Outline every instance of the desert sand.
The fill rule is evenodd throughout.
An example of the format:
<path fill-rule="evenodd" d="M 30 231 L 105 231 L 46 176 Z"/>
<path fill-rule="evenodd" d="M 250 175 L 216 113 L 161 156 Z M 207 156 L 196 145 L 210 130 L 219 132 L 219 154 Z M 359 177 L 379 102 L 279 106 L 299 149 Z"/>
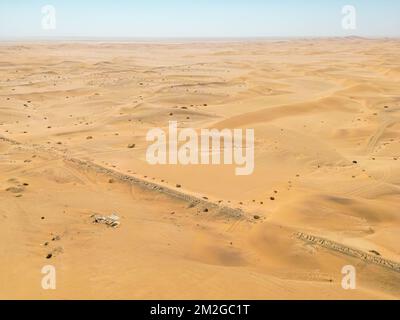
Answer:
<path fill-rule="evenodd" d="M 400 299 L 400 40 L 337 39 L 122 43 L 104 42 L 0 43 L 0 299 L 387 299 Z M 255 172 L 248 176 L 236 176 L 231 165 L 149 165 L 146 161 L 146 132 L 155 127 L 166 128 L 172 119 L 184 128 L 253 128 L 255 132 Z M 57 274 L 57 290 L 43 290 L 41 269 L 47 265 L 55 266 Z M 348 264 L 357 269 L 357 286 L 355 290 L 343 290 L 341 269 Z M 118 215 L 120 224 L 115 227 L 93 222 L 93 215 Z"/>

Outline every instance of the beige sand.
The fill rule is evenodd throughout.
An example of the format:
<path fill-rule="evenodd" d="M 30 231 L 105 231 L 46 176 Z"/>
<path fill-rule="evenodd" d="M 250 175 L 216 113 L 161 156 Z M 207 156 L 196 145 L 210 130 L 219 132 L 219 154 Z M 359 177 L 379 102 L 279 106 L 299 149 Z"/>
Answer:
<path fill-rule="evenodd" d="M 160 43 L 4 43 L 0 45 L 0 178 L 0 298 L 71 298 L 256 299 L 400 299 L 400 273 L 395 266 L 400 260 L 400 41 L 391 40 L 330 39 L 252 42 Z M 249 176 L 236 176 L 232 166 L 149 166 L 145 159 L 147 131 L 155 127 L 166 128 L 169 120 L 178 120 L 180 127 L 207 128 L 255 128 L 255 173 Z M 354 265 L 357 271 L 357 290 L 343 290 L 341 269 L 346 265 Z M 56 266 L 57 290 L 43 290 L 41 268 L 46 265 Z M 114 228 L 92 222 L 92 214 L 109 215 L 114 213 L 120 217 L 120 227 Z M 298 232 L 326 239 L 325 245 L 299 237 Z M 331 243 L 340 244 L 340 250 L 333 249 Z M 358 254 L 346 254 L 346 247 Z M 373 263 L 375 257 L 384 263 Z"/>

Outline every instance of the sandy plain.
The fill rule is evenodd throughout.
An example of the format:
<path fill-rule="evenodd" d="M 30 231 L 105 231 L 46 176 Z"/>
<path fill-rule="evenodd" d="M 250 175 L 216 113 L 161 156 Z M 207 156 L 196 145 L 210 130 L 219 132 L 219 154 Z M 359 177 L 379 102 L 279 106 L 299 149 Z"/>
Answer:
<path fill-rule="evenodd" d="M 400 292 L 400 41 L 346 38 L 279 41 L 219 41 L 172 43 L 115 43 L 107 42 L 1 43 L 0 52 L 0 298 L 85 299 L 399 299 Z M 149 165 L 146 161 L 146 132 L 155 127 L 166 128 L 172 119 L 183 128 L 253 128 L 255 132 L 255 172 L 248 176 L 236 176 L 230 165 Z M 44 265 L 54 265 L 57 273 L 57 290 L 42 290 L 42 269 Z M 343 290 L 341 269 L 352 264 L 357 270 L 357 290 Z M 92 214 L 109 215 L 114 213 L 121 218 L 118 228 L 93 223 Z"/>

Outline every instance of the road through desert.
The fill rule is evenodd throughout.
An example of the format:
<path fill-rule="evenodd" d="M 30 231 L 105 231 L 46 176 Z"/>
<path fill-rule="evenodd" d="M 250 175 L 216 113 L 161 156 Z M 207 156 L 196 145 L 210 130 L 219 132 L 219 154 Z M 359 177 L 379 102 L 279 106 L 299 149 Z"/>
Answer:
<path fill-rule="evenodd" d="M 0 298 L 99 299 L 400 299 L 400 40 L 351 38 L 323 39 L 132 42 L 10 42 L 0 44 Z M 235 175 L 235 164 L 150 165 L 146 158 L 147 133 L 156 127 L 166 131 L 172 120 L 181 128 L 206 129 L 254 129 L 254 173 L 247 175 Z M 49 265 L 54 266 L 57 274 L 57 290 L 42 290 L 42 268 Z M 345 290 L 342 269 L 353 265 L 357 273 L 356 290 Z M 119 217 L 116 224 L 97 223 L 96 217 Z"/>

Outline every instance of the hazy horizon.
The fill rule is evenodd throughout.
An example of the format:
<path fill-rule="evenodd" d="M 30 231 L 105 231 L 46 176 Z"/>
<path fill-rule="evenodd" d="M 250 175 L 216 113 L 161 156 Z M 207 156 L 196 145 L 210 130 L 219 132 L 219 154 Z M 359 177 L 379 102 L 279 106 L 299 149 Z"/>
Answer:
<path fill-rule="evenodd" d="M 315 38 L 357 36 L 371 38 L 400 38 L 400 2 L 393 0 L 357 0 L 353 1 L 333 0 L 310 0 L 304 3 L 292 0 L 276 1 L 244 0 L 206 0 L 194 2 L 180 0 L 162 1 L 158 0 L 142 1 L 132 1 L 122 0 L 108 1 L 104 0 L 79 2 L 75 0 L 64 1 L 60 0 L 46 1 L 38 0 L 22 1 L 3 0 L 0 4 L 0 40 L 25 39 L 37 39 L 54 40 L 67 38 L 72 39 L 173 39 L 184 38 L 188 39 L 211 38 Z M 355 7 L 355 29 L 343 29 L 342 22 L 345 15 L 342 10 L 347 4 Z M 42 11 L 45 6 L 54 7 L 54 28 L 47 29 L 43 28 L 43 19 L 47 13 Z"/>

